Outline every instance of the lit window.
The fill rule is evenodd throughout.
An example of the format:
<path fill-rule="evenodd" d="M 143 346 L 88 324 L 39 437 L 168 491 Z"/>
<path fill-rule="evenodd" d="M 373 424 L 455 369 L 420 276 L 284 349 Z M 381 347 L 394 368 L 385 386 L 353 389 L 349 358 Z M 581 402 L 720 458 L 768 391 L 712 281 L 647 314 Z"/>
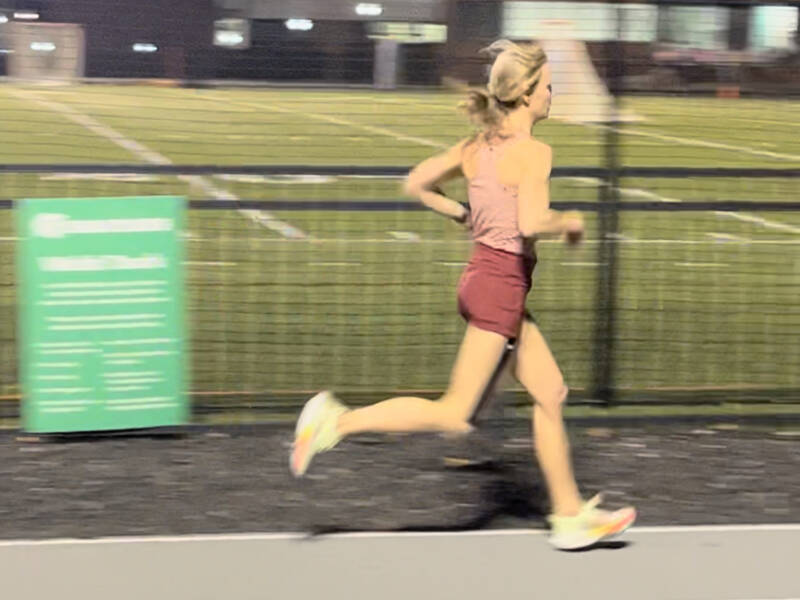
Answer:
<path fill-rule="evenodd" d="M 230 31 L 216 31 L 214 43 L 219 46 L 237 46 L 243 44 L 245 39 L 242 33 Z"/>
<path fill-rule="evenodd" d="M 245 49 L 250 47 L 250 23 L 247 19 L 231 18 L 217 20 L 214 22 L 213 41 L 214 45 L 229 49 Z"/>
<path fill-rule="evenodd" d="M 373 3 L 360 3 L 356 6 L 355 11 L 358 15 L 365 16 L 378 16 L 382 14 L 383 10 L 382 5 Z"/>
<path fill-rule="evenodd" d="M 295 31 L 310 31 L 313 27 L 313 21 L 309 19 L 299 19 L 296 18 L 292 19 L 288 19 L 285 23 L 287 29 Z"/>
<path fill-rule="evenodd" d="M 39 52 L 52 52 L 56 50 L 56 45 L 51 42 L 32 42 L 30 45 L 31 50 Z"/>
<path fill-rule="evenodd" d="M 157 52 L 158 48 L 155 44 L 147 43 L 137 43 L 133 45 L 133 51 L 139 53 L 152 53 Z"/>

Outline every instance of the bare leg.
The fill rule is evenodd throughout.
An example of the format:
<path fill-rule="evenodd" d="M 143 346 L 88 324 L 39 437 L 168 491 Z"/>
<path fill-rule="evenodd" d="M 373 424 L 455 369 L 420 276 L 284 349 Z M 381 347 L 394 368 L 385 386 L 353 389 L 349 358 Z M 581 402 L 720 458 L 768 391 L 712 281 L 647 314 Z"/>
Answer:
<path fill-rule="evenodd" d="M 503 336 L 468 325 L 452 372 L 448 390 L 443 397 L 436 401 L 415 397 L 398 397 L 389 399 L 370 406 L 350 411 L 339 418 L 337 430 L 343 436 L 361 432 L 408 432 L 423 431 L 466 432 L 471 429 L 468 420 L 488 383 L 504 351 L 506 340 Z"/>
<path fill-rule="evenodd" d="M 554 514 L 562 516 L 576 515 L 583 504 L 572 470 L 569 442 L 563 419 L 562 407 L 568 391 L 556 362 L 537 326 L 533 322 L 526 319 L 523 324 L 515 358 L 515 375 L 533 397 L 534 401 L 532 429 L 536 454 L 547 484 Z"/>

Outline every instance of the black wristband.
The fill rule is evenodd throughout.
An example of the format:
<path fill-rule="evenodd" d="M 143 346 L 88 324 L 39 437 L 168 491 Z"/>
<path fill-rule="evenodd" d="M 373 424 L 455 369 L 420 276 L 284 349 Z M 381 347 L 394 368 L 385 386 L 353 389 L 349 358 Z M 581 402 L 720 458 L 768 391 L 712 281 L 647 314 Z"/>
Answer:
<path fill-rule="evenodd" d="M 460 224 L 464 224 L 468 221 L 470 214 L 470 209 L 469 207 L 462 204 L 463 207 L 464 205 L 465 211 L 461 216 L 457 217 L 453 217 L 454 221 Z"/>

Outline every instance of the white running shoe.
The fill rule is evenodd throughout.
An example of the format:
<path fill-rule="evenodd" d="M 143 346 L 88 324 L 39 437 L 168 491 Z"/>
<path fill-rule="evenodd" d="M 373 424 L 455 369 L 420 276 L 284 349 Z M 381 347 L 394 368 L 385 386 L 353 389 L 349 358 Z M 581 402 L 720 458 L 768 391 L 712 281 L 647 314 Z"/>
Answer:
<path fill-rule="evenodd" d="M 332 449 L 342 439 L 337 430 L 338 417 L 348 410 L 346 406 L 336 399 L 330 391 L 324 391 L 317 394 L 306 403 L 299 416 L 295 430 L 295 438 L 290 459 L 290 469 L 295 477 L 302 477 L 306 472 L 311 461 L 315 454 Z"/>
<path fill-rule="evenodd" d="M 636 518 L 636 510 L 632 507 L 627 507 L 614 511 L 608 511 L 597 508 L 603 497 L 599 494 L 584 504 L 580 512 L 574 516 L 560 516 L 552 515 L 548 517 L 551 527 L 550 543 L 555 547 L 562 550 L 573 550 L 589 547 L 600 541 L 612 538 L 622 533 L 632 525 Z"/>

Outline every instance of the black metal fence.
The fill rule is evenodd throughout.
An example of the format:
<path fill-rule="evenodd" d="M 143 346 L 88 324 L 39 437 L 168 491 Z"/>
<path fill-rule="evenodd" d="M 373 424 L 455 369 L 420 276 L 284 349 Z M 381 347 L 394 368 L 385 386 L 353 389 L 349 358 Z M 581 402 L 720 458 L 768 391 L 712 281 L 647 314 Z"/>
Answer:
<path fill-rule="evenodd" d="M 193 399 L 198 410 L 265 409 L 276 413 L 291 410 L 313 389 L 334 386 L 354 403 L 400 393 L 436 394 L 443 391 L 463 327 L 455 312 L 454 289 L 459 268 L 469 253 L 465 238 L 448 233 L 420 204 L 398 197 L 368 197 L 374 181 L 401 176 L 409 167 L 272 166 L 76 165 L 30 165 L 3 165 L 2 176 L 64 172 L 202 177 L 211 175 L 318 176 L 356 176 L 358 194 L 327 194 L 322 183 L 304 197 L 289 192 L 268 198 L 195 198 L 189 204 L 187 283 Z M 800 285 L 800 169 L 652 168 L 555 168 L 552 177 L 558 193 L 553 208 L 583 211 L 587 215 L 588 241 L 575 255 L 556 243 L 543 245 L 530 303 L 573 390 L 573 402 L 620 403 L 796 402 L 800 400 L 800 310 L 795 299 Z M 284 220 L 302 229 L 331 231 L 303 241 L 248 232 L 245 216 L 253 212 Z M 3 286 L 8 292 L 3 330 L 7 350 L 15 347 L 12 254 L 7 254 Z M 363 228 L 381 222 L 381 231 L 414 227 L 421 239 L 410 241 L 365 239 Z M 9 391 L 16 386 L 16 356 L 6 351 L 0 376 Z M 743 199 L 742 188 L 745 181 L 769 199 Z M 593 192 L 561 185 L 594 179 Z M 674 201 L 676 193 L 692 192 L 693 199 Z M 12 208 L 12 199 L 4 199 L 0 207 Z"/>
<path fill-rule="evenodd" d="M 316 388 L 332 386 L 357 399 L 408 391 L 434 395 L 443 389 L 462 327 L 454 311 L 453 288 L 469 245 L 398 194 L 396 181 L 416 161 L 468 133 L 443 82 L 483 83 L 487 65 L 476 51 L 497 37 L 547 42 L 557 82 L 553 121 L 536 130 L 556 150 L 552 205 L 586 212 L 589 239 L 576 254 L 545 243 L 531 302 L 577 400 L 591 402 L 799 401 L 800 397 L 800 319 L 796 299 L 800 284 L 800 172 L 797 2 L 769 8 L 754 2 L 579 3 L 565 16 L 555 3 L 458 0 L 444 3 L 435 23 L 380 23 L 381 17 L 305 19 L 293 29 L 282 17 L 257 18 L 220 11 L 213 2 L 117 2 L 118 12 L 94 0 L 41 2 L 37 13 L 42 24 L 71 24 L 62 39 L 80 40 L 87 60 L 57 63 L 58 43 L 36 38 L 21 49 L 32 54 L 0 98 L 0 207 L 11 208 L 13 199 L 49 195 L 120 194 L 115 183 L 74 181 L 84 175 L 162 177 L 123 188 L 141 194 L 176 193 L 190 197 L 189 272 L 193 386 L 197 406 L 286 408 Z M 3 260 L 0 387 L 6 398 L 17 398 L 14 255 L 9 244 Z M 236 194 L 209 192 L 216 177 L 271 178 L 269 191 L 235 182 Z M 386 65 L 393 75 L 379 74 L 376 57 L 383 42 L 398 43 Z M 228 47 L 216 35 L 221 19 L 248 21 L 246 30 L 225 30 Z M 284 222 L 315 233 L 300 241 L 274 232 Z M 35 79 L 94 84 L 41 91 Z M 364 90 L 379 77 L 394 92 Z M 301 186 L 282 185 L 280 177 L 319 181 Z M 0 61 L 16 61 L 5 35 Z M 121 88 L 116 78 L 149 84 Z M 7 237 L 14 238 L 10 217 L 4 219 Z"/>

